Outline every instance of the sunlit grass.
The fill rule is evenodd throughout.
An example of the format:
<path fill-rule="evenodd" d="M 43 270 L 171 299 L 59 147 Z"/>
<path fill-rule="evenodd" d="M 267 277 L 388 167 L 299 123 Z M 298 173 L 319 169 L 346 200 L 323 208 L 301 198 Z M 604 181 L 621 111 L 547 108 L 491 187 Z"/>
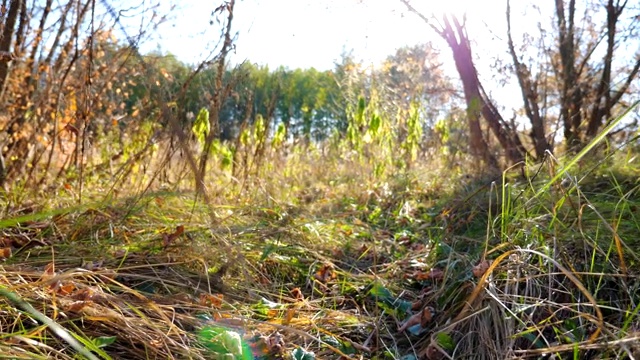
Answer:
<path fill-rule="evenodd" d="M 579 163 L 569 159 L 550 159 L 526 180 L 510 173 L 503 175 L 451 172 L 452 166 L 439 159 L 418 161 L 409 169 L 391 166 L 380 172 L 381 159 L 371 150 L 369 158 L 337 148 L 301 147 L 292 148 L 288 156 L 274 150 L 242 178 L 231 178 L 227 170 L 213 169 L 206 186 L 213 203 L 207 204 L 192 191 L 194 179 L 186 172 L 169 173 L 166 182 L 159 180 L 157 163 L 133 169 L 128 178 L 104 179 L 105 173 L 87 176 L 81 205 L 74 183 L 62 184 L 53 192 L 27 196 L 7 194 L 1 228 L 7 253 L 1 284 L 69 332 L 98 358 L 214 358 L 225 351 L 238 353 L 236 340 L 249 347 L 254 358 L 292 357 L 313 352 L 316 358 L 399 358 L 413 356 L 489 359 L 556 354 L 559 358 L 622 357 L 638 350 L 634 342 L 640 325 L 638 287 L 638 172 L 616 153 L 604 161 Z M 76 352 L 29 311 L 23 312 L 10 301 L 2 300 L 0 347 L 17 358 L 74 358 Z M 454 168 L 473 168 L 459 163 Z"/>

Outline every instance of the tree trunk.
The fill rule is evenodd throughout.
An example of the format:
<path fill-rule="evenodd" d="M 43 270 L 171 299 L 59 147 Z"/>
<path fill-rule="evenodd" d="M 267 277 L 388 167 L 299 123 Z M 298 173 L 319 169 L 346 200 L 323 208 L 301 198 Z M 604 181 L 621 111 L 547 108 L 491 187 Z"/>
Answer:
<path fill-rule="evenodd" d="M 565 17 L 564 0 L 556 0 L 556 10 L 559 41 L 559 51 L 561 63 L 561 77 L 563 85 L 561 92 L 561 115 L 564 125 L 564 135 L 568 148 L 572 149 L 576 149 L 580 148 L 584 140 L 581 135 L 581 131 L 580 127 L 582 123 L 583 94 L 578 80 L 579 76 L 575 64 L 576 47 L 574 29 L 575 5 L 575 0 L 570 0 L 568 18 Z"/>
<path fill-rule="evenodd" d="M 504 150 L 509 163 L 515 164 L 525 159 L 526 151 L 520 141 L 516 132 L 506 122 L 491 102 L 480 83 L 477 72 L 473 63 L 469 39 L 463 26 L 458 22 L 456 18 L 452 18 L 455 30 L 447 17 L 444 17 L 444 26 L 439 33 L 447 42 L 452 50 L 456 67 L 462 81 L 467 105 L 468 119 L 472 144 L 477 156 L 483 157 L 488 165 L 497 168 L 497 162 L 495 158 L 490 152 L 487 144 L 481 133 L 479 114 L 483 116 Z"/>
<path fill-rule="evenodd" d="M 498 164 L 496 159 L 490 151 L 488 145 L 483 137 L 480 122 L 480 116 L 483 106 L 479 88 L 479 82 L 476 70 L 473 64 L 470 46 L 468 40 L 464 34 L 458 39 L 453 29 L 447 20 L 446 25 L 441 34 L 442 37 L 446 40 L 452 51 L 456 67 L 462 81 L 466 104 L 467 104 L 467 119 L 470 135 L 470 149 L 474 157 L 482 159 L 492 168 L 498 168 Z"/>
<path fill-rule="evenodd" d="M 511 24 L 511 20 L 510 1 L 507 1 L 507 9 L 506 13 L 507 19 L 507 29 L 508 45 L 521 91 L 525 112 L 531 124 L 531 133 L 530 137 L 535 149 L 536 159 L 543 159 L 547 150 L 552 151 L 552 147 L 548 142 L 545 135 L 545 128 L 538 101 L 537 85 L 531 78 L 531 73 L 525 64 L 521 63 L 515 49 L 512 37 Z"/>
<path fill-rule="evenodd" d="M 0 40 L 0 59 L 0 94 L 4 94 L 4 88 L 8 75 L 9 63 L 12 59 L 11 52 L 11 46 L 13 41 L 16 22 L 23 4 L 22 0 L 11 0 L 9 9 Z M 0 99 L 1 102 L 5 99 Z"/>

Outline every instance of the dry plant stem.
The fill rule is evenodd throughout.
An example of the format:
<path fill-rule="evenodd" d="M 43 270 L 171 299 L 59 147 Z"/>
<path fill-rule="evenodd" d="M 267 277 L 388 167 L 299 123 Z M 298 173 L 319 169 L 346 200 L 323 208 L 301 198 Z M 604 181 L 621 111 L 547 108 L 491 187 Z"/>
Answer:
<path fill-rule="evenodd" d="M 97 357 L 81 344 L 65 329 L 59 325 L 53 320 L 34 308 L 32 305 L 20 298 L 18 294 L 12 292 L 4 287 L 0 286 L 0 294 L 25 311 L 42 323 L 47 326 L 59 337 L 70 345 L 78 353 L 91 360 L 99 360 Z"/>
<path fill-rule="evenodd" d="M 214 86 L 214 92 L 212 102 L 210 108 L 210 130 L 206 137 L 199 163 L 198 177 L 197 181 L 201 183 L 197 190 L 203 190 L 205 177 L 210 152 L 214 141 L 220 132 L 219 116 L 221 107 L 231 90 L 229 85 L 223 87 L 223 80 L 226 57 L 232 49 L 231 27 L 233 19 L 235 0 L 231 0 L 215 10 L 217 11 L 223 8 L 228 12 L 226 25 L 224 30 L 223 37 L 224 41 L 217 60 L 217 69 Z"/>
<path fill-rule="evenodd" d="M 591 317 L 587 317 L 588 320 L 596 323 L 597 327 L 593 334 L 589 338 L 588 342 L 591 343 L 595 342 L 604 328 L 604 318 L 596 299 L 593 296 L 584 286 L 577 277 L 555 260 L 544 254 L 535 250 L 523 249 L 519 249 L 509 251 L 503 254 L 496 259 L 482 277 L 467 300 L 465 305 L 460 313 L 454 320 L 454 323 L 464 318 L 471 309 L 477 297 L 483 290 L 487 279 L 500 262 L 509 256 L 520 252 L 529 253 L 545 258 L 552 263 L 566 276 L 570 279 L 592 304 L 597 317 L 597 321 L 594 321 Z"/>
<path fill-rule="evenodd" d="M 85 160 L 87 149 L 87 136 L 89 125 L 89 116 L 92 106 L 91 96 L 92 82 L 93 45 L 93 41 L 95 32 L 94 22 L 95 14 L 95 0 L 91 0 L 91 21 L 91 35 L 89 38 L 89 57 L 86 70 L 87 72 L 85 80 L 82 87 L 83 99 L 83 106 L 80 117 L 82 127 L 81 136 L 76 138 L 80 140 L 80 152 L 78 162 L 79 175 L 78 190 L 78 202 L 82 203 L 83 190 L 85 180 L 84 176 L 85 172 Z M 78 44 L 76 39 L 76 53 L 78 52 L 77 48 Z M 77 27 L 81 24 L 77 21 L 76 26 Z"/>
<path fill-rule="evenodd" d="M 563 344 L 547 348 L 522 350 L 514 350 L 514 352 L 518 354 L 529 355 L 548 353 L 572 351 L 577 348 L 584 350 L 588 350 L 601 349 L 621 345 L 632 344 L 630 345 L 637 344 L 640 340 L 640 335 L 636 335 L 627 338 L 616 340 L 597 343 L 594 343 L 590 340 L 572 344 Z"/>

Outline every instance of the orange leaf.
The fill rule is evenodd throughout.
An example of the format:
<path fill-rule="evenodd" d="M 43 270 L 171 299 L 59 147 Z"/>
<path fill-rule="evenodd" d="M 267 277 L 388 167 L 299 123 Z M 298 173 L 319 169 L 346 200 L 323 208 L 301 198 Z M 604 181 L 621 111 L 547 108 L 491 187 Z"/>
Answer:
<path fill-rule="evenodd" d="M 420 272 L 418 271 L 413 275 L 413 279 L 417 281 L 430 280 L 439 280 L 443 278 L 444 276 L 444 272 L 439 269 L 436 268 L 432 269 L 428 272 Z"/>
<path fill-rule="evenodd" d="M 292 297 L 297 301 L 304 301 L 304 296 L 299 288 L 295 287 L 297 288 L 292 289 L 290 293 L 291 293 Z"/>
<path fill-rule="evenodd" d="M 218 308 L 222 307 L 223 300 L 224 296 L 223 294 L 201 294 L 199 300 L 200 305 L 213 307 L 214 308 Z"/>
<path fill-rule="evenodd" d="M 66 282 L 59 286 L 57 290 L 57 293 L 61 295 L 68 295 L 73 292 L 76 288 L 75 284 L 74 284 L 71 282 Z"/>
<path fill-rule="evenodd" d="M 432 320 L 435 312 L 433 308 L 429 306 L 426 306 L 421 313 L 421 327 L 425 328 Z"/>
<path fill-rule="evenodd" d="M 92 301 L 75 301 L 66 306 L 65 307 L 65 311 L 72 312 L 76 312 L 76 313 L 80 311 L 85 307 L 92 303 L 90 302 Z"/>
<path fill-rule="evenodd" d="M 294 309 L 287 309 L 285 313 L 285 316 L 283 320 L 283 325 L 288 325 L 296 314 L 296 310 Z"/>
<path fill-rule="evenodd" d="M 12 251 L 10 247 L 0 248 L 0 259 L 6 259 L 12 256 Z"/>
<path fill-rule="evenodd" d="M 174 233 L 168 234 L 163 234 L 163 247 L 167 247 L 173 243 L 176 239 L 184 233 L 184 226 L 182 225 L 178 225 Z"/>
<path fill-rule="evenodd" d="M 318 270 L 314 276 L 317 280 L 323 283 L 325 283 L 336 278 L 336 275 L 331 264 L 325 264 Z"/>

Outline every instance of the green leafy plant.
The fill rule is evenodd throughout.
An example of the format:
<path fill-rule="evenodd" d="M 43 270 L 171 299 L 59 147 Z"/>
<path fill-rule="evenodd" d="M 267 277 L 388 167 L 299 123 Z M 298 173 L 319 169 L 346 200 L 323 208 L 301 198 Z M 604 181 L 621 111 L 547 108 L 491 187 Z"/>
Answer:
<path fill-rule="evenodd" d="M 192 127 L 192 131 L 201 146 L 204 145 L 206 138 L 210 132 L 209 111 L 205 108 L 200 109 L 200 110 Z"/>

